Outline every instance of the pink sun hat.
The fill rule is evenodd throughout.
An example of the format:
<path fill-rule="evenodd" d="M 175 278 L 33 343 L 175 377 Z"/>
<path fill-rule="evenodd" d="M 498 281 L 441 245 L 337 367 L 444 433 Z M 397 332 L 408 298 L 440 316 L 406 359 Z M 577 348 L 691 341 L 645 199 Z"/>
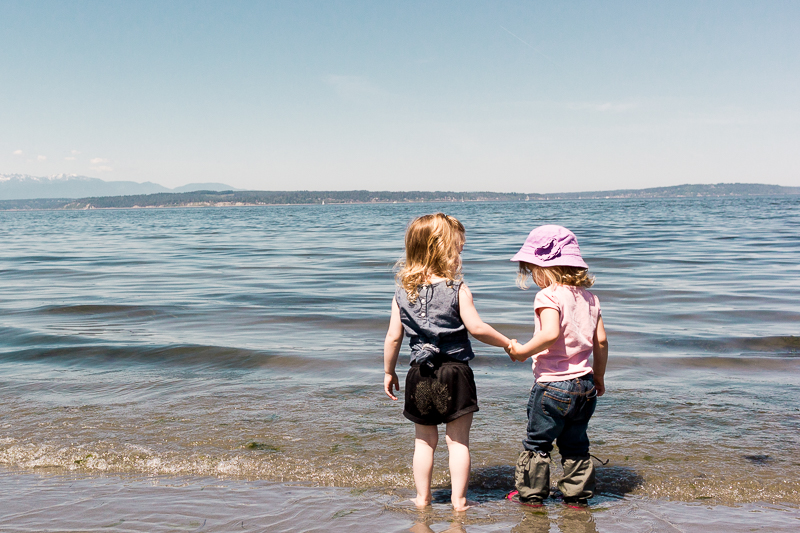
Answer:
<path fill-rule="evenodd" d="M 525 242 L 517 254 L 510 261 L 527 262 L 541 267 L 562 266 L 568 266 L 588 269 L 588 265 L 583 261 L 576 236 L 566 228 L 556 225 L 544 225 L 532 230 Z"/>

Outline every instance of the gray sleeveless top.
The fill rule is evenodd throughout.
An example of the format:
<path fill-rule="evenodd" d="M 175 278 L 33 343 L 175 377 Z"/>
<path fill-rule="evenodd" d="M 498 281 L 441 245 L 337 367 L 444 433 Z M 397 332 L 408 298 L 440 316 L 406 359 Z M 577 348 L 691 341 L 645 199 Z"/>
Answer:
<path fill-rule="evenodd" d="M 409 302 L 406 291 L 401 287 L 396 288 L 395 299 L 400 310 L 400 316 L 405 332 L 410 338 L 411 362 L 414 362 L 426 343 L 438 347 L 439 352 L 459 361 L 468 361 L 474 357 L 467 331 L 460 317 L 458 295 L 461 282 L 443 281 L 429 285 L 419 285 L 419 296 L 413 304 Z"/>

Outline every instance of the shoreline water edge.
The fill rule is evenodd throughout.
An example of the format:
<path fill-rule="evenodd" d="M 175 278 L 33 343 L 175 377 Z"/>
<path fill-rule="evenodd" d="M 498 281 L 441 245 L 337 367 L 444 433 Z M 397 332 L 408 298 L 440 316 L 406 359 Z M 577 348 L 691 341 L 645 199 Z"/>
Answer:
<path fill-rule="evenodd" d="M 5 531 L 35 532 L 46 531 L 163 531 L 179 529 L 194 531 L 268 531 L 278 533 L 304 531 L 353 531 L 420 532 L 443 531 L 476 533 L 510 531 L 517 533 L 575 533 L 665 531 L 704 531 L 710 533 L 746 531 L 794 532 L 800 519 L 800 508 L 792 505 L 759 503 L 720 505 L 705 501 L 692 503 L 631 496 L 620 498 L 599 497 L 595 504 L 586 509 L 575 509 L 550 501 L 540 509 L 530 510 L 501 498 L 485 500 L 467 512 L 455 514 L 450 506 L 448 491 L 434 491 L 434 505 L 424 510 L 415 509 L 408 500 L 413 490 L 380 491 L 255 481 L 246 482 L 204 477 L 185 477 L 97 476 L 23 473 L 0 470 L 0 500 L 4 505 L 0 528 Z"/>

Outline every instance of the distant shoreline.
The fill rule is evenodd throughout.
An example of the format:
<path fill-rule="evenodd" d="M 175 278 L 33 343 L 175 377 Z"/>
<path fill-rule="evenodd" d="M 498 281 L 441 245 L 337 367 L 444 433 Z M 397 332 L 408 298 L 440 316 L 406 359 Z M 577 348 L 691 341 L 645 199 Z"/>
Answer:
<path fill-rule="evenodd" d="M 89 197 L 77 199 L 54 199 L 0 200 L 0 210 L 5 211 L 178 208 L 279 206 L 286 205 L 324 205 L 413 203 L 434 202 L 484 202 L 569 200 L 626 199 L 682 198 L 737 197 L 779 195 L 800 195 L 800 187 L 788 187 L 773 185 L 735 183 L 731 184 L 697 185 L 684 185 L 643 189 L 632 189 L 551 194 L 523 193 L 425 191 L 394 192 L 390 191 L 203 191 L 138 195 Z"/>

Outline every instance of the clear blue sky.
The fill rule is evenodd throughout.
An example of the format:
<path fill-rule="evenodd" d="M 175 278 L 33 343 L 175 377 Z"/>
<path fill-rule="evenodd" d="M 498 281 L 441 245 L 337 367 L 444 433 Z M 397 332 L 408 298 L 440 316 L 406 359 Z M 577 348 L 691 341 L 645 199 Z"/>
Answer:
<path fill-rule="evenodd" d="M 43 175 L 72 173 L 110 180 L 153 181 L 172 187 L 191 182 L 214 181 L 251 189 L 480 190 L 546 192 L 650 187 L 689 183 L 752 182 L 799 186 L 800 178 L 800 2 L 673 1 L 655 2 L 355 2 L 1 1 L 0 6 L 0 173 Z"/>

